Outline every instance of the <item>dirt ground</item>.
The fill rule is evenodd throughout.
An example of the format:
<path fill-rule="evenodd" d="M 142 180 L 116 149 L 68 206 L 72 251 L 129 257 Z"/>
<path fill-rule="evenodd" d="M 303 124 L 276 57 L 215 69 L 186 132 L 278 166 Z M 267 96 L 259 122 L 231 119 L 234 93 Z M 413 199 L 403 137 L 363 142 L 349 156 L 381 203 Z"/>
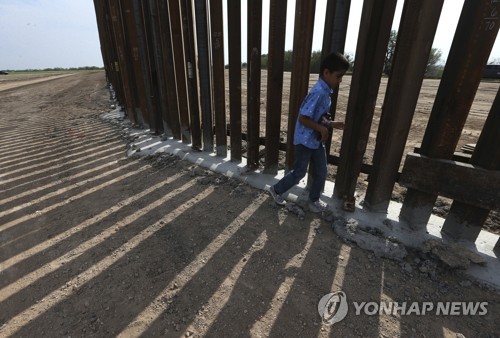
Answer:
<path fill-rule="evenodd" d="M 329 223 L 308 212 L 304 220 L 275 206 L 265 193 L 171 156 L 127 158 L 123 127 L 104 122 L 98 117 L 112 106 L 103 72 L 84 72 L 3 91 L 7 76 L 0 79 L 0 336 L 39 337 L 107 337 L 111 336 L 226 337 L 499 337 L 500 292 L 463 277 L 460 272 L 447 269 L 423 253 L 412 253 L 401 262 L 380 258 L 336 237 Z M 486 315 L 387 314 L 373 315 L 357 314 L 352 302 L 392 302 L 415 302 L 488 302 Z M 318 313 L 318 302 L 326 293 L 344 291 L 350 304 L 346 319 L 331 326 L 324 325 Z M 469 144 L 477 135 L 477 129 L 467 127 L 471 134 L 462 141 Z M 484 116 L 484 110 L 478 104 L 474 116 Z"/>

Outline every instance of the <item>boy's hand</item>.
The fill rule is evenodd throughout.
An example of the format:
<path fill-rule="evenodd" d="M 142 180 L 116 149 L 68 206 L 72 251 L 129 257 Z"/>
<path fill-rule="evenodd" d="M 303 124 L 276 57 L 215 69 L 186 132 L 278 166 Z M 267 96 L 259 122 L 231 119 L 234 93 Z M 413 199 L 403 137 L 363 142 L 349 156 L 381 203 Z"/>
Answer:
<path fill-rule="evenodd" d="M 324 142 L 328 141 L 329 131 L 327 127 L 319 123 L 315 122 L 308 117 L 300 114 L 299 118 L 299 122 L 305 126 L 318 132 L 320 137 L 321 141 Z"/>
<path fill-rule="evenodd" d="M 329 133 L 327 128 L 322 125 L 319 125 L 319 131 L 321 135 L 321 140 L 322 142 L 326 142 L 328 139 Z"/>

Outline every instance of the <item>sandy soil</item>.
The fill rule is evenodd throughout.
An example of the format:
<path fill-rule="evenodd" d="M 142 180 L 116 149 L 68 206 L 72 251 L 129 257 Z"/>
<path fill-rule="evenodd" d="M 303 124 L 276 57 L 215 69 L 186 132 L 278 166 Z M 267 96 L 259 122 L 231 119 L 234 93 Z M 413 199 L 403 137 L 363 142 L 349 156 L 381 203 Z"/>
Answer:
<path fill-rule="evenodd" d="M 273 204 L 266 194 L 240 183 L 169 156 L 125 158 L 126 143 L 121 127 L 103 122 L 99 117 L 111 104 L 102 72 L 83 73 L 0 92 L 0 185 L 0 336 L 41 337 L 83 336 L 88 337 L 126 336 L 209 337 L 264 336 L 312 337 L 497 337 L 499 331 L 500 293 L 467 279 L 458 272 L 445 268 L 426 254 L 412 253 L 402 262 L 380 258 L 338 238 L 331 229 L 331 224 L 310 213 L 302 220 Z M 327 292 L 345 291 L 349 302 L 488 302 L 486 315 L 465 316 L 421 315 L 357 315 L 351 304 L 346 319 L 332 326 L 322 325 L 317 303 Z"/>

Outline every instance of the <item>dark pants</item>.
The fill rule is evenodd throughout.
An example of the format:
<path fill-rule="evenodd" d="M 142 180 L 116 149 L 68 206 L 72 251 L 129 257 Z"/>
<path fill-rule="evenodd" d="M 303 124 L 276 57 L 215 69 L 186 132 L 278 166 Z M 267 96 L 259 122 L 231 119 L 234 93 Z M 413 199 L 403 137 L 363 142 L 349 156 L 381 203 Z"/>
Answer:
<path fill-rule="evenodd" d="M 295 145 L 295 162 L 292 170 L 285 175 L 274 187 L 276 193 L 281 194 L 289 190 L 290 188 L 299 183 L 302 178 L 306 175 L 309 162 L 312 160 L 314 170 L 313 177 L 313 181 L 309 195 L 309 199 L 313 202 L 318 200 L 323 189 L 326 180 L 327 170 L 326 152 L 324 144 L 317 149 L 311 149 L 301 145 Z"/>

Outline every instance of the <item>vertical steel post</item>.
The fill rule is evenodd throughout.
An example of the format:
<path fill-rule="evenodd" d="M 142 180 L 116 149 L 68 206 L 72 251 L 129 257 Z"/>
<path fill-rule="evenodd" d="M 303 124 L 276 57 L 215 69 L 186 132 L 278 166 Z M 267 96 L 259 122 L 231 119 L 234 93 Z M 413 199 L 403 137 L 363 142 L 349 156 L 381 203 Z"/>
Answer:
<path fill-rule="evenodd" d="M 123 87 L 124 99 L 124 108 L 127 116 L 134 125 L 138 122 L 135 109 L 133 86 L 130 63 L 128 58 L 121 14 L 120 4 L 120 0 L 110 0 L 108 4 L 112 22 L 113 32 L 115 39 L 116 46 L 118 57 L 118 70 L 120 73 Z"/>
<path fill-rule="evenodd" d="M 307 94 L 310 72 L 310 66 L 314 24 L 315 8 L 316 4 L 315 0 L 296 0 L 293 52 L 291 81 L 288 124 L 286 166 L 286 171 L 292 168 L 294 160 L 294 146 L 293 141 L 296 121 L 301 103 Z"/>
<path fill-rule="evenodd" d="M 350 7 L 350 0 L 329 0 L 327 4 L 327 11 L 326 15 L 323 42 L 321 56 L 322 61 L 328 55 L 333 52 L 344 53 L 345 44 Z M 331 96 L 331 100 L 330 113 L 332 117 L 332 120 L 335 120 L 338 97 L 339 85 L 335 88 L 333 88 L 333 93 Z M 325 144 L 325 148 L 327 156 L 330 154 L 332 137 L 334 132 L 332 129 L 329 133 L 328 139 Z M 309 167 L 308 188 L 312 183 L 312 174 L 314 171 L 312 161 Z"/>
<path fill-rule="evenodd" d="M 357 181 L 360 172 L 364 154 L 367 144 L 380 83 L 384 59 L 386 52 L 396 5 L 396 0 L 389 0 L 382 3 L 372 0 L 366 0 L 363 6 L 360 30 L 356 51 L 356 64 L 353 73 L 345 124 L 341 147 L 339 164 L 334 192 L 337 197 L 342 197 L 348 200 L 353 199 Z"/>
<path fill-rule="evenodd" d="M 323 43 L 322 46 L 322 60 L 330 53 L 335 52 L 343 53 L 345 45 L 347 28 L 349 16 L 351 0 L 327 0 L 327 8 L 325 22 Z"/>
<path fill-rule="evenodd" d="M 180 0 L 181 11 L 183 20 L 182 22 L 185 45 L 185 60 L 187 68 L 187 73 L 188 77 L 187 82 L 188 100 L 190 115 L 190 124 L 192 140 L 192 148 L 196 150 L 201 150 L 202 146 L 200 116 L 200 111 L 198 93 L 198 84 L 195 45 L 195 41 L 192 4 L 191 0 Z"/>
<path fill-rule="evenodd" d="M 241 0 L 232 0 L 227 2 L 228 22 L 228 29 L 229 61 L 229 91 L 230 99 L 230 135 L 231 157 L 231 161 L 241 161 L 242 143 L 242 129 L 241 124 L 242 112 L 241 105 L 242 101 L 241 96 L 242 91 L 241 86 Z"/>
<path fill-rule="evenodd" d="M 155 0 L 149 0 L 148 2 L 150 37 L 147 41 L 149 46 L 150 54 L 153 59 L 149 64 L 149 68 L 145 70 L 151 75 L 152 80 L 149 84 L 149 90 L 151 97 L 151 103 L 154 104 L 151 108 L 152 112 L 152 120 L 154 121 L 155 129 L 155 133 L 159 134 L 163 132 L 167 132 L 163 123 L 163 117 L 166 113 L 167 107 L 167 100 L 165 80 L 165 75 L 162 52 L 162 46 L 160 36 L 160 27 L 159 14 L 157 4 Z"/>
<path fill-rule="evenodd" d="M 111 51 L 112 47 L 106 33 L 107 31 L 107 27 L 108 22 L 106 20 L 105 13 L 101 1 L 94 0 L 94 7 L 96 15 L 96 22 L 98 27 L 98 31 L 100 43 L 100 48 L 103 61 L 108 81 L 113 82 L 111 81 L 112 73 L 111 75 L 112 70 L 110 67 L 113 59 L 111 55 Z"/>
<path fill-rule="evenodd" d="M 114 78 L 116 79 L 115 84 L 115 88 L 116 94 L 122 106 L 124 106 L 126 101 L 125 100 L 125 94 L 123 81 L 121 75 L 119 71 L 119 59 L 117 46 L 116 39 L 113 32 L 113 27 L 112 20 L 110 19 L 106 21 L 108 21 L 108 32 L 110 38 L 113 54 L 112 66 Z M 107 15 L 111 19 L 111 15 L 109 11 L 109 7 L 106 6 Z"/>
<path fill-rule="evenodd" d="M 267 91 L 267 106 L 266 117 L 265 166 L 264 173 L 276 174 L 278 170 L 281 118 L 283 84 L 284 56 L 286 26 L 286 10 L 284 16 L 282 13 L 287 7 L 287 0 L 270 0 L 270 7 L 269 38 L 269 54 L 267 72 L 268 72 Z"/>
<path fill-rule="evenodd" d="M 210 0 L 210 17 L 211 39 L 211 44 L 213 71 L 213 89 L 214 107 L 215 123 L 216 145 L 216 154 L 223 157 L 227 157 L 227 138 L 226 119 L 224 65 L 224 48 L 223 25 L 223 17 L 222 0 Z"/>
<path fill-rule="evenodd" d="M 257 169 L 259 165 L 258 160 L 259 151 L 260 123 L 260 96 L 261 74 L 261 46 L 262 24 L 262 0 L 255 0 L 253 1 L 248 1 L 248 43 L 247 48 L 248 55 L 247 59 L 248 69 L 247 115 L 247 166 L 250 170 Z"/>
<path fill-rule="evenodd" d="M 181 17 L 180 9 L 178 0 L 171 1 L 168 1 L 169 7 L 170 20 L 175 70 L 175 79 L 177 86 L 177 93 L 178 99 L 182 141 L 185 143 L 191 143 L 191 137 L 189 125 L 189 108 L 187 94 L 187 80 L 184 53 L 184 49 L 182 32 Z"/>
<path fill-rule="evenodd" d="M 150 128 L 159 134 L 163 129 L 163 125 L 158 123 L 160 114 L 158 107 L 157 96 L 153 88 L 151 74 L 149 70 L 149 61 L 146 31 L 144 27 L 144 18 L 141 5 L 140 4 L 140 0 L 132 0 L 132 9 L 135 26 L 135 31 L 137 35 L 139 61 L 145 93 L 145 99 L 148 111 L 148 115 L 146 118 Z"/>
<path fill-rule="evenodd" d="M 148 106 L 148 95 L 145 90 L 145 84 L 147 80 L 141 70 L 141 64 L 143 60 L 139 61 L 141 48 L 139 45 L 134 16 L 131 0 L 120 0 L 121 15 L 127 54 L 128 54 L 128 59 L 131 77 L 130 76 L 132 90 L 134 97 L 136 115 L 139 124 L 149 128 L 150 126 L 150 122 Z"/>
<path fill-rule="evenodd" d="M 162 52 L 162 57 L 164 68 L 164 75 L 166 91 L 167 105 L 167 110 L 163 112 L 163 121 L 165 132 L 165 137 L 173 136 L 176 139 L 181 139 L 181 134 L 179 118 L 179 111 L 176 86 L 172 46 L 171 37 L 170 22 L 168 6 L 166 1 L 158 1 L 157 4 L 159 17 L 158 15 L 160 30 L 160 36 Z"/>
<path fill-rule="evenodd" d="M 109 3 L 105 3 L 101 1 L 97 2 L 102 14 L 102 18 L 104 25 L 105 32 L 104 32 L 106 44 L 106 50 L 109 58 L 106 67 L 106 73 L 110 82 L 113 87 L 114 92 L 116 99 L 120 102 L 125 102 L 125 95 L 123 89 L 123 83 L 119 72 L 118 61 L 118 53 L 115 40 L 115 37 L 113 33 L 113 25 L 109 8 Z"/>
<path fill-rule="evenodd" d="M 483 74 L 483 69 L 486 64 L 498 32 L 500 3 L 487 0 L 466 0 L 459 21 L 439 88 L 421 146 L 421 154 L 432 158 L 451 159 L 454 152 Z M 400 217 L 408 221 L 412 228 L 422 229 L 426 226 L 432 211 L 437 196 L 412 189 L 408 189 L 401 212 Z"/>
<path fill-rule="evenodd" d="M 327 11 L 325 21 L 324 36 L 321 54 L 323 59 L 329 54 L 333 52 L 344 53 L 345 44 L 347 32 L 347 28 L 350 9 L 351 0 L 328 0 L 327 5 Z M 338 88 L 335 88 L 332 96 L 332 100 L 330 112 L 332 119 L 335 119 L 338 94 Z M 331 134 L 329 140 L 327 143 L 327 154 L 329 154 L 331 143 Z"/>
<path fill-rule="evenodd" d="M 327 5 L 325 19 L 323 39 L 322 44 L 321 57 L 322 61 L 328 54 L 332 52 L 332 37 L 334 33 L 334 27 L 336 20 L 335 21 L 336 14 L 337 0 L 327 0 Z"/>
<path fill-rule="evenodd" d="M 110 12 L 109 6 L 105 4 L 104 8 L 105 7 L 108 25 L 107 26 L 108 30 L 107 33 L 111 43 L 113 55 L 113 60 L 112 58 L 111 66 L 113 70 L 113 75 L 115 79 L 115 91 L 119 102 L 124 106 L 126 101 L 125 98 L 125 92 L 124 87 L 123 80 L 119 71 L 119 60 L 117 44 L 113 29 L 113 25 Z"/>
<path fill-rule="evenodd" d="M 469 163 L 490 170 L 500 170 L 500 145 L 498 132 L 500 129 L 500 89 L 499 89 L 474 150 L 471 159 Z M 459 238 L 474 242 L 479 234 L 483 225 L 489 214 L 490 210 L 484 208 L 474 207 L 458 201 L 454 201 L 451 207 L 442 229 L 442 232 L 455 238 Z"/>
<path fill-rule="evenodd" d="M 213 131 L 212 108 L 210 85 L 209 47 L 208 30 L 206 0 L 195 0 L 195 9 L 198 55 L 198 59 L 200 82 L 200 92 L 202 119 L 203 141 L 203 151 L 213 152 Z"/>
<path fill-rule="evenodd" d="M 374 210 L 383 212 L 387 211 L 403 154 L 422 83 L 428 59 L 444 0 L 425 1 L 415 0 L 406 0 L 403 9 L 394 56 L 391 75 L 389 79 L 376 140 L 372 171 L 369 177 L 369 183 L 365 199 L 365 204 Z"/>

